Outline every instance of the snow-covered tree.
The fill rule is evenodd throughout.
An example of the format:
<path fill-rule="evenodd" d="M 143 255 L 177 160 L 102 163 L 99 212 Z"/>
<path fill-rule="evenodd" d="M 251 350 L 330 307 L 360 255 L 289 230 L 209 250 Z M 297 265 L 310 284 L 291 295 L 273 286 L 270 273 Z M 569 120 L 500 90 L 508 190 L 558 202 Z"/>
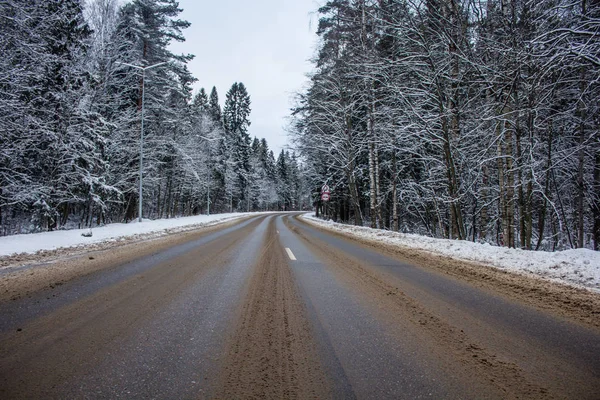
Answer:
<path fill-rule="evenodd" d="M 248 209 L 250 204 L 249 193 L 251 175 L 250 150 L 251 140 L 247 130 L 250 125 L 249 115 L 251 111 L 250 106 L 250 97 L 243 83 L 235 82 L 226 95 L 225 105 L 223 109 L 223 121 L 227 136 L 228 145 L 231 156 L 231 164 L 236 177 L 232 194 L 233 198 L 232 203 L 239 210 Z"/>
<path fill-rule="evenodd" d="M 584 246 L 597 248 L 600 235 L 598 128 L 598 81 L 591 78 L 598 70 L 598 5 L 585 2 L 494 0 L 485 2 L 422 0 L 417 2 L 352 0 L 327 2 L 319 10 L 321 16 L 318 33 L 321 38 L 309 89 L 299 95 L 294 114 L 295 142 L 305 162 L 315 205 L 323 207 L 318 198 L 319 186 L 326 182 L 333 190 L 326 210 L 331 217 L 360 224 L 367 220 L 374 226 L 453 238 L 492 242 L 511 247 L 552 249 Z"/>

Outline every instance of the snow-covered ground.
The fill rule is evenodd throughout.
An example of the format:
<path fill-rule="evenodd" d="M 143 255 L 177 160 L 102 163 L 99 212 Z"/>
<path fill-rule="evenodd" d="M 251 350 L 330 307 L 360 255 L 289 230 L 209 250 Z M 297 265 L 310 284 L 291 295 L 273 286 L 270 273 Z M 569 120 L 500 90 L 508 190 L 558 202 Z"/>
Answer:
<path fill-rule="evenodd" d="M 389 244 L 422 250 L 437 254 L 484 264 L 501 269 L 519 273 L 534 274 L 552 280 L 573 285 L 586 287 L 595 291 L 600 291 L 600 252 L 584 249 L 578 249 L 554 252 L 534 251 L 527 251 L 519 249 L 512 249 L 465 241 L 432 238 L 413 234 L 406 234 L 336 223 L 319 219 L 312 214 L 306 214 L 301 217 L 324 227 L 350 234 L 357 237 Z"/>
<path fill-rule="evenodd" d="M 144 220 L 140 223 L 136 222 L 126 223 L 116 223 L 93 228 L 91 237 L 81 236 L 90 232 L 90 229 L 83 229 L 63 230 L 31 234 L 24 234 L 0 237 L 0 257 L 14 254 L 27 253 L 35 253 L 41 250 L 51 250 L 62 248 L 77 247 L 104 242 L 117 241 L 124 238 L 138 236 L 159 236 L 169 233 L 179 232 L 212 225 L 247 216 L 253 213 L 233 213 L 229 214 L 202 215 L 169 219 L 151 220 Z"/>

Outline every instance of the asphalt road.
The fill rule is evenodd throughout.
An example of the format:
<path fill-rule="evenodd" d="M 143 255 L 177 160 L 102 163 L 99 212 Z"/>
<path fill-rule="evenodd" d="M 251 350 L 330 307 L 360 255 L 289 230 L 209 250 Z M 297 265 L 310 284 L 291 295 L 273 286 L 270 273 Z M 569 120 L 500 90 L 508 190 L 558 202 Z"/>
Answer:
<path fill-rule="evenodd" d="M 407 399 L 600 398 L 600 331 L 596 328 L 440 272 L 435 268 L 411 265 L 389 252 L 315 228 L 290 214 L 260 215 L 230 226 L 184 235 L 166 242 L 156 241 L 113 251 L 106 251 L 53 264 L 54 269 L 82 271 L 58 282 L 53 280 L 0 302 L 0 399 L 25 398 L 229 399 L 260 398 L 283 399 Z M 48 266 L 35 266 L 19 272 L 25 276 Z"/>

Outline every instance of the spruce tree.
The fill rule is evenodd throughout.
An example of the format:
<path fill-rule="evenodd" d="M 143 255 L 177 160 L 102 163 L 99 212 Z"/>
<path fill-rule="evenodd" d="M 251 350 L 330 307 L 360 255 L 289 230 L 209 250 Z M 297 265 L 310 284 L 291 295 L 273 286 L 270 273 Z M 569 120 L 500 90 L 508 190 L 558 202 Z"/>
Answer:
<path fill-rule="evenodd" d="M 208 109 L 209 114 L 214 121 L 221 123 L 222 121 L 222 117 L 221 108 L 219 104 L 219 99 L 216 87 L 213 87 L 211 91 L 209 100 Z"/>
<path fill-rule="evenodd" d="M 43 213 L 36 216 L 34 222 L 38 227 L 52 229 L 66 222 L 70 206 L 78 206 L 87 201 L 90 187 L 84 181 L 93 173 L 96 145 L 100 141 L 93 130 L 82 131 L 81 127 L 89 127 L 86 113 L 79 107 L 79 103 L 84 94 L 87 77 L 83 68 L 83 60 L 88 48 L 87 40 L 91 32 L 84 19 L 80 2 L 76 0 L 65 1 L 54 0 L 37 3 L 35 18 L 40 18 L 35 22 L 41 26 L 42 51 L 44 56 L 40 61 L 43 71 L 32 83 L 39 89 L 32 100 L 34 111 L 43 123 L 40 129 L 36 148 L 28 147 L 31 154 L 27 157 L 35 161 L 31 171 L 37 183 L 37 197 L 34 207 L 39 210 L 44 209 Z"/>
<path fill-rule="evenodd" d="M 280 210 L 284 211 L 288 211 L 290 207 L 291 198 L 290 193 L 290 184 L 289 180 L 290 176 L 289 165 L 289 155 L 283 149 L 277 158 L 276 167 L 278 184 L 277 187 L 277 191 L 279 199 L 279 206 Z"/>
<path fill-rule="evenodd" d="M 249 116 L 251 111 L 250 106 L 250 97 L 243 83 L 239 83 L 235 82 L 232 86 L 228 92 L 227 91 L 225 106 L 223 112 L 223 119 L 226 130 L 231 133 L 238 132 L 246 135 L 250 123 Z"/>
<path fill-rule="evenodd" d="M 194 96 L 193 102 L 192 104 L 195 110 L 195 111 L 203 113 L 208 112 L 209 108 L 208 97 L 206 93 L 204 88 L 201 88 L 199 92 Z"/>
<path fill-rule="evenodd" d="M 223 115 L 224 126 L 229 140 L 233 171 L 236 177 L 235 191 L 234 195 L 238 205 L 238 209 L 242 209 L 247 208 L 248 194 L 250 178 L 251 166 L 250 160 L 251 140 L 247 130 L 250 124 L 249 116 L 250 112 L 250 97 L 243 83 L 234 83 L 227 93 Z"/>

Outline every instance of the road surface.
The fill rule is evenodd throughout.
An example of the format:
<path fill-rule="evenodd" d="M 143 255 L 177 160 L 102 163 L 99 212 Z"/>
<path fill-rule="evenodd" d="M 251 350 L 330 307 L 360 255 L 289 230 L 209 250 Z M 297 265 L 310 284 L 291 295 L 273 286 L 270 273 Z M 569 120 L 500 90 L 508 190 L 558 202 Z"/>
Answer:
<path fill-rule="evenodd" d="M 600 399 L 600 332 L 597 313 L 585 320 L 537 305 L 443 272 L 438 266 L 413 266 L 394 253 L 319 229 L 290 214 L 261 215 L 220 227 L 73 257 L 47 265 L 32 266 L 1 275 L 5 290 L 0 296 L 0 398 L 244 399 L 249 398 L 290 399 L 459 399 L 549 398 Z"/>

